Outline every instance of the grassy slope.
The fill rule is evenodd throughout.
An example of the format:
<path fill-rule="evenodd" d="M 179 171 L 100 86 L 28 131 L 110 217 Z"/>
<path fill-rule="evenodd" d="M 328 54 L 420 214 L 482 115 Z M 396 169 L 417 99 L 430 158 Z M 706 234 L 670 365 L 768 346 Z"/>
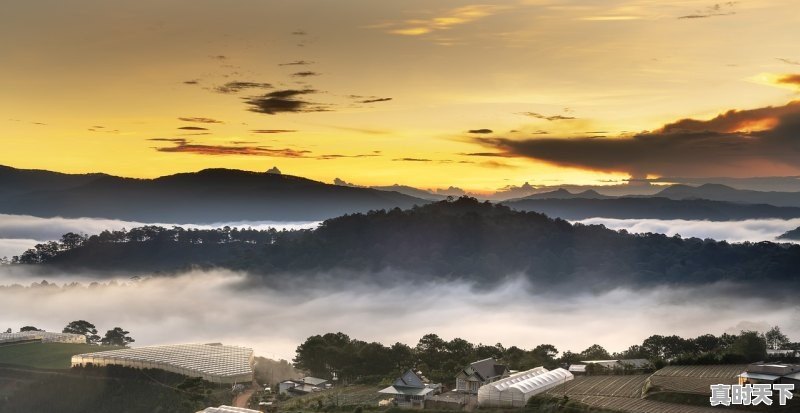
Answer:
<path fill-rule="evenodd" d="M 32 343 L 26 344 L 0 346 L 0 364 L 14 365 L 40 369 L 69 369 L 71 364 L 71 359 L 72 355 L 94 352 L 119 349 L 120 347 L 83 344 L 49 343 Z"/>

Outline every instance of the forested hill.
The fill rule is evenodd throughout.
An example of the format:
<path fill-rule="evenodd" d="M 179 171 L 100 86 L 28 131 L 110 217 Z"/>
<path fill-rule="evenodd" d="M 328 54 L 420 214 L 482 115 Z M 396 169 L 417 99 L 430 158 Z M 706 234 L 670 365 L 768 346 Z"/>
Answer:
<path fill-rule="evenodd" d="M 243 221 L 316 221 L 348 213 L 395 207 L 406 208 L 429 201 L 391 191 L 333 185 L 299 177 L 277 173 L 259 172 L 225 169 L 208 169 L 197 172 L 176 174 L 152 179 L 134 179 L 101 174 L 72 175 L 46 171 L 17 169 L 0 165 L 0 213 L 28 215 L 43 217 L 88 217 L 130 220 L 142 222 L 209 223 Z"/>
<path fill-rule="evenodd" d="M 684 239 L 657 234 L 636 235 L 609 230 L 602 226 L 575 225 L 537 213 L 515 211 L 507 207 L 469 198 L 461 198 L 403 210 L 398 209 L 347 215 L 326 221 L 316 230 L 285 231 L 189 230 L 174 228 L 145 227 L 123 232 L 107 232 L 87 238 L 70 234 L 59 243 L 44 244 L 20 256 L 16 261 L 48 266 L 110 270 L 165 271 L 184 269 L 191 266 L 228 268 L 248 271 L 267 277 L 291 272 L 298 276 L 343 269 L 368 275 L 368 279 L 377 281 L 463 278 L 480 282 L 494 282 L 504 277 L 523 273 L 535 281 L 555 284 L 587 281 L 595 285 L 674 283 L 708 283 L 722 280 L 797 284 L 800 279 L 800 245 L 761 243 L 732 244 L 710 240 Z"/>

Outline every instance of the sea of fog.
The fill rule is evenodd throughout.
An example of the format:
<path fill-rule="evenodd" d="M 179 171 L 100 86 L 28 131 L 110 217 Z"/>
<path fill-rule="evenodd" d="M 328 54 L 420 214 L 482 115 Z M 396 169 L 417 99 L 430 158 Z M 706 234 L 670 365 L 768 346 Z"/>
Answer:
<path fill-rule="evenodd" d="M 601 224 L 611 229 L 617 230 L 624 229 L 630 232 L 639 233 L 651 232 L 672 235 L 679 234 L 684 237 L 709 238 L 733 242 L 754 241 L 775 241 L 777 236 L 800 226 L 800 219 L 783 220 L 777 219 L 757 219 L 738 221 L 712 221 L 591 218 L 575 222 L 587 224 Z M 146 225 L 157 225 L 170 227 L 176 224 L 168 223 L 147 223 L 107 219 L 85 218 L 42 218 L 30 216 L 0 214 L 0 257 L 12 257 L 41 242 L 60 238 L 64 233 L 71 232 L 93 235 L 105 230 L 116 230 Z M 266 229 L 271 227 L 281 229 L 313 228 L 319 225 L 319 222 L 238 221 L 240 222 L 225 222 L 203 225 L 180 225 L 186 228 L 216 228 L 226 226 L 244 228 Z"/>
<path fill-rule="evenodd" d="M 59 239 L 63 234 L 70 232 L 92 235 L 97 234 L 105 230 L 118 230 L 149 225 L 157 225 L 167 227 L 175 226 L 178 224 L 164 223 L 147 223 L 108 219 L 86 218 L 44 218 L 29 216 L 0 214 L 0 258 L 17 255 L 40 242 Z M 211 228 L 229 227 L 262 229 L 275 228 L 279 230 L 284 229 L 316 228 L 320 222 L 287 222 L 265 221 L 237 221 L 235 222 L 223 222 L 203 225 L 187 224 L 177 225 L 186 228 L 196 228 L 200 229 Z"/>
<path fill-rule="evenodd" d="M 543 343 L 553 344 L 560 350 L 580 351 L 597 342 L 612 351 L 623 350 L 653 334 L 695 336 L 705 333 L 736 333 L 744 329 L 764 330 L 777 324 L 792 338 L 800 337 L 800 309 L 796 300 L 750 295 L 734 286 L 721 284 L 692 288 L 659 287 L 636 290 L 621 288 L 601 293 L 575 292 L 566 294 L 540 293 L 523 278 L 513 278 L 492 289 L 477 288 L 460 281 L 424 284 L 398 284 L 391 287 L 372 286 L 344 280 L 303 285 L 301 289 L 255 283 L 245 274 L 226 271 L 196 271 L 169 277 L 132 280 L 122 278 L 110 284 L 61 287 L 71 279 L 59 278 L 58 286 L 30 287 L 32 280 L 17 270 L 0 267 L 0 278 L 22 282 L 29 287 L 0 287 L 0 327 L 16 330 L 27 324 L 57 332 L 71 320 L 84 319 L 94 323 L 102 331 L 118 326 L 128 329 L 138 345 L 198 342 L 218 342 L 250 346 L 261 356 L 291 359 L 297 346 L 310 335 L 341 331 L 355 338 L 391 344 L 398 341 L 414 345 L 423 334 L 434 332 L 446 339 L 460 337 L 477 343 L 513 345 L 530 348 Z"/>
<path fill-rule="evenodd" d="M 660 233 L 672 236 L 679 233 L 683 238 L 695 237 L 703 239 L 708 238 L 733 242 L 744 242 L 775 241 L 788 242 L 784 240 L 777 240 L 777 237 L 790 230 L 800 227 L 800 218 L 787 220 L 777 219 L 754 219 L 738 221 L 672 220 L 650 219 L 623 219 L 601 218 L 590 218 L 585 220 L 573 221 L 585 224 L 599 224 L 614 230 L 620 230 L 624 229 L 632 233 Z"/>
<path fill-rule="evenodd" d="M 95 323 L 102 332 L 117 326 L 130 330 L 138 345 L 196 342 L 220 342 L 251 346 L 262 356 L 291 359 L 297 346 L 310 335 L 341 331 L 360 339 L 390 344 L 398 341 L 414 345 L 423 334 L 434 332 L 447 339 L 458 337 L 487 344 L 515 345 L 528 348 L 547 342 L 562 350 L 579 351 L 597 342 L 610 350 L 623 350 L 653 334 L 676 334 L 688 337 L 706 333 L 736 333 L 743 329 L 766 330 L 769 326 L 778 325 L 795 340 L 800 336 L 800 306 L 796 299 L 752 293 L 742 286 L 720 284 L 695 287 L 620 288 L 602 292 L 538 289 L 519 276 L 497 277 L 506 280 L 490 289 L 479 288 L 462 281 L 407 285 L 399 275 L 397 284 L 388 287 L 347 281 L 366 278 L 370 274 L 325 274 L 316 278 L 284 276 L 280 284 L 269 285 L 246 274 L 221 270 L 188 272 L 171 277 L 151 278 L 136 281 L 117 273 L 113 284 L 87 285 L 102 278 L 96 274 L 48 274 L 47 280 L 60 286 L 79 281 L 83 287 L 29 287 L 43 276 L 27 273 L 26 267 L 0 266 L 0 329 L 18 329 L 26 324 L 57 332 L 71 320 L 85 319 Z M 579 222 L 635 232 L 652 232 L 735 241 L 772 240 L 783 232 L 800 226 L 800 220 L 751 220 L 736 222 L 713 222 L 703 221 L 590 219 Z M 65 232 L 97 233 L 106 229 L 130 228 L 144 223 L 97 219 L 38 218 L 27 216 L 0 215 L 0 257 L 16 255 L 39 242 L 56 239 Z M 195 228 L 228 226 L 262 228 L 314 228 L 318 222 L 230 222 L 211 225 L 183 225 Z"/>

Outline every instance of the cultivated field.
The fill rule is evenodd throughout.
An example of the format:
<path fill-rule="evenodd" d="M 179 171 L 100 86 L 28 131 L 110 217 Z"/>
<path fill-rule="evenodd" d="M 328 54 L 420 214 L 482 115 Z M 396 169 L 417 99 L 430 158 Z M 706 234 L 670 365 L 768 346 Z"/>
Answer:
<path fill-rule="evenodd" d="M 706 395 L 710 394 L 710 385 L 715 384 L 734 384 L 738 383 L 737 375 L 744 371 L 747 365 L 711 365 L 709 366 L 667 366 L 655 372 L 650 378 L 649 383 L 649 387 L 655 387 L 655 390 L 679 392 L 701 394 Z"/>
<path fill-rule="evenodd" d="M 50 343 L 31 343 L 27 344 L 21 344 L 0 346 L 0 364 L 13 365 L 41 369 L 69 369 L 71 364 L 71 356 L 78 354 L 118 349 L 121 347 L 111 346 L 103 346 L 84 344 Z"/>
<path fill-rule="evenodd" d="M 720 409 L 711 408 L 653 401 L 644 399 L 623 397 L 592 396 L 586 395 L 584 396 L 576 395 L 569 398 L 581 402 L 590 406 L 633 413 L 719 413 Z"/>
<path fill-rule="evenodd" d="M 549 390 L 547 393 L 554 396 L 561 396 L 566 395 L 571 398 L 575 395 L 606 396 L 618 397 L 639 398 L 642 396 L 642 390 L 649 375 L 644 374 L 642 375 L 620 375 L 598 376 L 576 376 L 573 380 Z"/>
<path fill-rule="evenodd" d="M 336 388 L 329 390 L 290 398 L 280 404 L 281 410 L 312 408 L 316 408 L 320 403 L 324 406 L 334 405 L 339 406 L 377 405 L 378 401 L 385 398 L 389 398 L 389 396 L 378 393 L 379 387 L 360 385 L 353 385 Z"/>

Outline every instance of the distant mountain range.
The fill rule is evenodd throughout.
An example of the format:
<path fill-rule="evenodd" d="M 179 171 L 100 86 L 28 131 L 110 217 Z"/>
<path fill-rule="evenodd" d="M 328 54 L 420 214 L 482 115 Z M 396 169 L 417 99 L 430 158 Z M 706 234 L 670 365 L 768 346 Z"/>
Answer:
<path fill-rule="evenodd" d="M 333 185 L 295 176 L 266 172 L 254 172 L 224 169 L 208 169 L 192 173 L 183 173 L 151 179 L 124 178 L 105 174 L 68 174 L 38 170 L 25 170 L 0 165 L 0 213 L 32 215 L 42 217 L 89 217 L 182 224 L 245 221 L 312 221 L 330 218 L 345 214 L 382 209 L 405 208 L 445 199 L 443 195 L 401 185 L 368 188 L 344 185 Z M 610 196 L 591 189 L 575 193 L 560 189 L 509 200 L 502 203 L 518 210 L 542 212 L 550 216 L 573 220 L 595 217 L 617 218 L 694 219 L 722 221 L 761 218 L 777 218 L 784 219 L 800 217 L 800 192 L 764 192 L 736 189 L 716 183 L 701 186 L 675 185 L 664 189 L 652 196 Z"/>
<path fill-rule="evenodd" d="M 800 217 L 800 207 L 779 207 L 763 204 L 748 204 L 696 199 L 675 200 L 661 197 L 630 197 L 589 199 L 576 197 L 570 198 L 528 198 L 502 203 L 516 210 L 540 212 L 552 217 L 557 217 L 569 220 L 579 220 L 596 217 L 624 219 L 674 219 L 724 221 L 751 219 L 765 219 L 769 218 L 788 219 Z"/>
<path fill-rule="evenodd" d="M 24 170 L 0 165 L 0 213 L 32 215 L 43 217 L 85 217 L 108 218 L 146 222 L 199 223 L 270 220 L 279 221 L 304 221 L 321 220 L 349 213 L 381 209 L 404 208 L 423 204 L 430 201 L 396 192 L 332 185 L 295 176 L 224 169 L 208 169 L 193 173 L 183 173 L 151 179 L 131 179 L 102 174 L 86 174 L 76 175 L 37 170 Z"/>
<path fill-rule="evenodd" d="M 753 204 L 767 204 L 777 206 L 800 207 L 800 192 L 782 192 L 772 191 L 768 192 L 749 190 L 736 189 L 725 185 L 717 184 L 706 184 L 695 187 L 687 185 L 673 185 L 663 190 L 654 196 L 667 198 L 676 200 L 689 199 L 705 199 L 709 200 Z"/>

